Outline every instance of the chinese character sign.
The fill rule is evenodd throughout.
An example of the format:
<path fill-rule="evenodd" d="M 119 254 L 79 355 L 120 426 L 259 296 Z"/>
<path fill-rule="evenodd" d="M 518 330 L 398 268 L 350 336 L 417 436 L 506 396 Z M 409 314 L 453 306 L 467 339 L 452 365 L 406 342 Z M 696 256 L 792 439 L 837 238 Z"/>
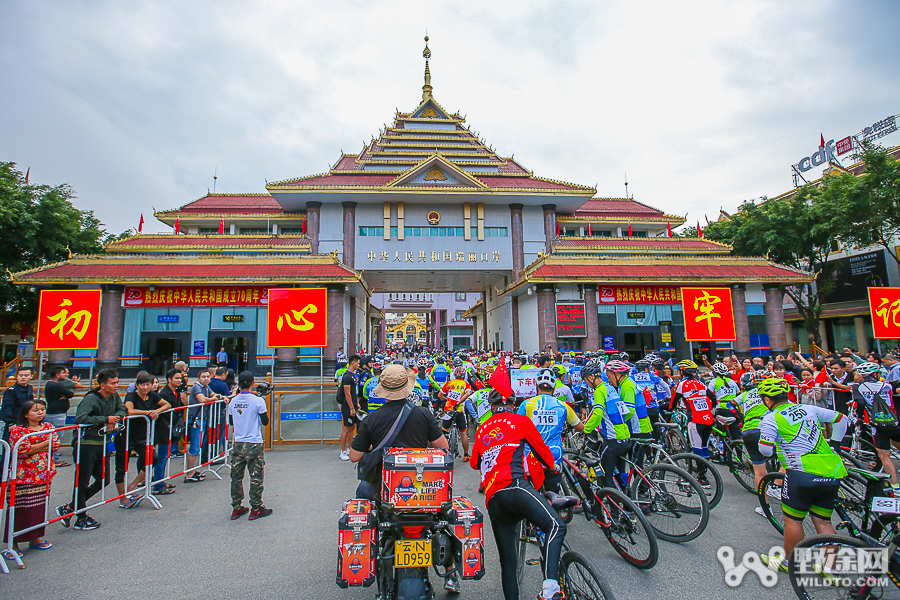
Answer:
<path fill-rule="evenodd" d="M 536 378 L 539 371 L 536 369 L 509 369 L 510 381 L 514 395 L 522 397 L 531 397 L 537 394 Z"/>
<path fill-rule="evenodd" d="M 731 288 L 681 288 L 682 304 L 685 327 L 685 339 L 689 341 L 736 340 L 734 317 L 731 292 Z"/>
<path fill-rule="evenodd" d="M 900 337 L 900 287 L 868 287 L 870 311 L 875 339 L 891 339 Z"/>
<path fill-rule="evenodd" d="M 101 301 L 101 290 L 41 290 L 37 323 L 35 349 L 40 350 L 93 350 L 98 348 Z"/>
<path fill-rule="evenodd" d="M 238 306 L 266 306 L 268 299 L 268 289 L 264 287 L 246 287 L 212 285 L 203 287 L 193 286 L 152 286 L 126 286 L 124 296 L 124 308 L 131 308 L 186 306 L 206 306 L 215 307 Z"/>
<path fill-rule="evenodd" d="M 606 304 L 636 304 L 647 303 L 676 304 L 681 301 L 680 288 L 671 286 L 655 286 L 601 285 L 599 292 L 599 302 Z"/>
<path fill-rule="evenodd" d="M 294 288 L 292 289 L 269 289 L 267 319 L 267 348 L 323 347 L 327 345 L 327 288 Z"/>
<path fill-rule="evenodd" d="M 585 337 L 587 334 L 586 324 L 585 303 L 557 303 L 556 307 L 557 337 Z"/>

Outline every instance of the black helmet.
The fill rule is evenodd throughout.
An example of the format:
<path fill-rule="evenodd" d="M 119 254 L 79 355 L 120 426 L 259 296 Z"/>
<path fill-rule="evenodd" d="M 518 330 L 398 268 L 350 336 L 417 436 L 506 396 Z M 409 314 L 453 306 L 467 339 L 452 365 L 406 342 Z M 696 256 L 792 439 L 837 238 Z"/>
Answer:
<path fill-rule="evenodd" d="M 598 361 L 590 361 L 582 368 L 581 375 L 582 379 L 593 376 L 600 376 L 604 370 L 604 366 L 602 362 Z"/>

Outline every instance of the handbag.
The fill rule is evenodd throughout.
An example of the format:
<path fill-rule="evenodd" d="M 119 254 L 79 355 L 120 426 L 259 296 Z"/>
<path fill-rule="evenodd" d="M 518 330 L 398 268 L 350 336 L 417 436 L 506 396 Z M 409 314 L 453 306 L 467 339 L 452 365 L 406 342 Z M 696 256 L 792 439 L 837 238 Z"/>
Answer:
<path fill-rule="evenodd" d="M 178 421 L 172 426 L 171 435 L 171 441 L 177 441 L 184 437 L 185 431 L 185 426 L 184 419 L 179 416 Z"/>
<path fill-rule="evenodd" d="M 366 481 L 370 482 L 375 481 L 380 477 L 378 472 L 382 465 L 384 452 L 384 448 L 393 444 L 399 432 L 412 412 L 413 406 L 408 402 L 404 402 L 404 405 L 397 417 L 388 433 L 378 446 L 365 453 L 358 463 L 358 479 L 362 481 Z"/>

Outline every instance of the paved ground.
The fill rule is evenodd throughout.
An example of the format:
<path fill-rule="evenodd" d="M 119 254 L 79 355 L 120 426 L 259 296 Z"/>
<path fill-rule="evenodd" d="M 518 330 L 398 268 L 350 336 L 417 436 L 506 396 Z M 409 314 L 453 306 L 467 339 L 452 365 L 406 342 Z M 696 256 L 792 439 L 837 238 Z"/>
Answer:
<path fill-rule="evenodd" d="M 50 551 L 25 551 L 26 569 L 0 575 L 0 595 L 5 600 L 40 598 L 60 599 L 115 598 L 340 599 L 374 599 L 375 589 L 341 590 L 335 585 L 336 523 L 342 501 L 351 497 L 356 487 L 354 468 L 339 460 L 334 446 L 277 450 L 267 454 L 265 503 L 276 511 L 271 517 L 253 522 L 243 519 L 231 523 L 227 469 L 221 470 L 227 479 L 196 484 L 178 484 L 177 493 L 163 498 L 164 508 L 158 512 L 145 502 L 135 510 L 125 511 L 109 505 L 91 512 L 104 525 L 94 532 L 81 532 L 52 525 L 48 537 L 55 545 Z M 648 573 L 633 568 L 620 559 L 596 527 L 577 514 L 568 531 L 571 546 L 592 558 L 616 589 L 618 599 L 657 598 L 667 600 L 726 597 L 736 599 L 786 599 L 795 597 L 785 577 L 772 589 L 763 588 L 754 574 L 748 574 L 738 589 L 727 588 L 715 551 L 722 544 L 732 545 L 738 558 L 748 551 L 764 551 L 781 541 L 773 528 L 753 512 L 754 500 L 728 475 L 724 500 L 713 512 L 707 532 L 696 541 L 680 545 L 660 542 L 660 563 Z M 461 598 L 502 599 L 494 542 L 486 526 L 487 573 L 480 582 L 464 582 Z M 476 493 L 478 474 L 464 466 L 457 471 L 454 491 L 483 505 L 483 496 Z M 53 507 L 71 493 L 71 469 L 64 469 L 53 486 Z M 538 567 L 530 567 L 522 597 L 533 598 L 539 589 Z"/>

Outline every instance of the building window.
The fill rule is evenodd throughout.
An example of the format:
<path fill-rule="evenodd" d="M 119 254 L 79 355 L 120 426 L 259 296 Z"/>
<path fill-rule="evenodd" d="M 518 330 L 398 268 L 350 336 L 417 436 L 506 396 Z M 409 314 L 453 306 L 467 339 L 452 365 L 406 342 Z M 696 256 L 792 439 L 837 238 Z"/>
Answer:
<path fill-rule="evenodd" d="M 359 227 L 359 236 L 378 237 L 383 237 L 384 233 L 384 227 Z M 392 228 L 393 231 L 396 232 L 396 228 Z"/>
<path fill-rule="evenodd" d="M 466 299 L 466 293 L 456 293 L 455 296 L 457 301 L 465 301 Z"/>
<path fill-rule="evenodd" d="M 607 237 L 612 237 L 613 232 L 610 230 L 596 230 L 592 229 L 590 236 L 588 236 L 587 230 L 585 230 L 585 237 Z"/>
<path fill-rule="evenodd" d="M 647 238 L 648 236 L 648 232 L 644 230 L 633 230 L 633 236 L 631 237 L 636 237 Z"/>
<path fill-rule="evenodd" d="M 464 316 L 463 316 L 465 311 L 463 310 L 456 310 L 456 320 L 460 321 L 461 320 L 466 320 Z"/>
<path fill-rule="evenodd" d="M 218 234 L 218 227 L 214 228 L 202 228 L 202 227 L 198 229 L 198 233 L 200 234 L 207 235 L 213 235 Z"/>
<path fill-rule="evenodd" d="M 485 237 L 508 237 L 508 232 L 507 228 L 503 227 L 486 227 L 484 231 L 485 231 Z"/>
<path fill-rule="evenodd" d="M 243 227 L 238 230 L 241 235 L 266 235 L 270 232 L 265 228 L 243 228 Z"/>
<path fill-rule="evenodd" d="M 302 228 L 290 227 L 286 227 L 282 228 L 279 228 L 279 234 L 284 235 L 300 235 L 304 233 Z"/>

